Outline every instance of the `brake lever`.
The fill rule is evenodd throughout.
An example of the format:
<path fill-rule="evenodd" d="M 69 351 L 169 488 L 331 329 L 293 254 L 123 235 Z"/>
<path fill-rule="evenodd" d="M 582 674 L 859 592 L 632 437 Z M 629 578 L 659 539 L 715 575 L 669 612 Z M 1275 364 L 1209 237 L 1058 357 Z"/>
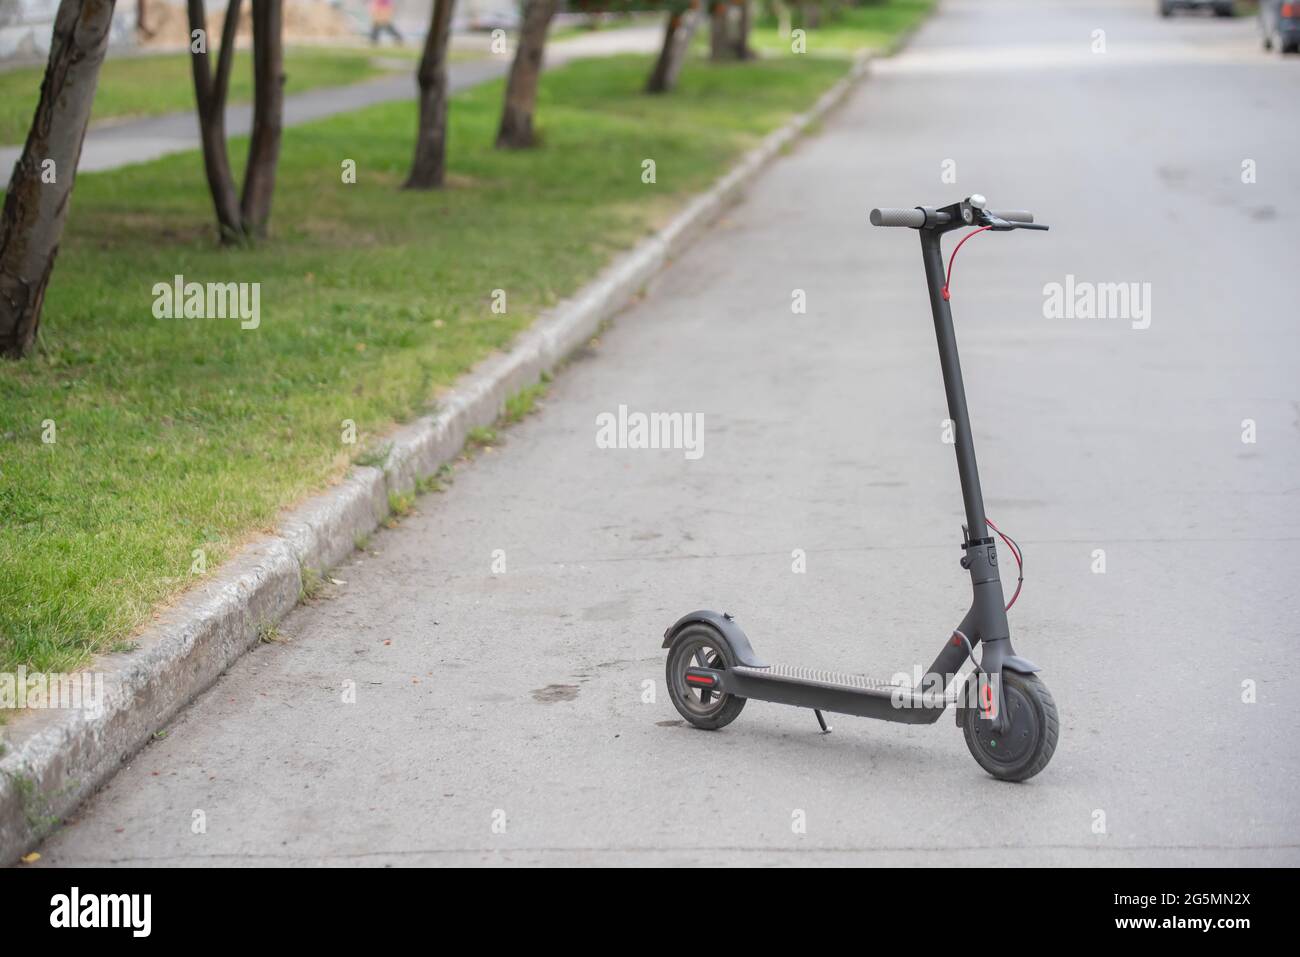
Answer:
<path fill-rule="evenodd" d="M 1050 228 L 1048 225 L 1036 223 L 1027 223 L 1008 221 L 986 214 L 985 221 L 980 224 L 994 231 L 1008 231 L 1016 229 L 1026 229 L 1046 231 Z"/>

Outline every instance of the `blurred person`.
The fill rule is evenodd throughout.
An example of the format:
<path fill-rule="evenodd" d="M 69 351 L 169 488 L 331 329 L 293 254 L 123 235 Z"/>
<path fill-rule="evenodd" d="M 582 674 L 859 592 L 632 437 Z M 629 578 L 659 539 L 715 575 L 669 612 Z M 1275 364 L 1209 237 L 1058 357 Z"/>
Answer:
<path fill-rule="evenodd" d="M 377 45 L 382 34 L 387 33 L 391 35 L 397 45 L 402 45 L 403 40 L 393 23 L 394 0 L 370 0 L 369 8 L 371 20 L 371 45 Z"/>

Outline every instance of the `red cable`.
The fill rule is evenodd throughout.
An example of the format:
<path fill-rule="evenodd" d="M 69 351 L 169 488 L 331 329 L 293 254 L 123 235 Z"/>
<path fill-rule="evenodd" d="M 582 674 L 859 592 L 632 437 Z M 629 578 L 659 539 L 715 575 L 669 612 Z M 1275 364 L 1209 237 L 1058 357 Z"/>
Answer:
<path fill-rule="evenodd" d="M 1007 537 L 992 521 L 986 518 L 986 523 L 1003 541 L 1011 552 L 1017 563 L 1018 575 L 1017 587 L 1011 598 L 1003 609 L 1009 611 L 1019 597 L 1023 584 L 1023 556 L 1012 540 Z M 953 249 L 948 262 L 942 294 L 944 301 L 950 301 L 950 285 L 953 266 L 957 253 L 967 240 L 980 233 L 991 228 L 990 226 L 983 226 L 975 229 L 963 236 Z"/>
<path fill-rule="evenodd" d="M 1003 609 L 1009 611 L 1019 597 L 1023 583 L 1023 557 L 1012 541 L 990 520 L 986 518 L 986 522 L 1004 542 L 1012 553 L 1017 563 L 1018 569 L 1018 576 L 1017 587 L 1010 600 Z"/>
<path fill-rule="evenodd" d="M 954 248 L 950 257 L 946 273 L 945 282 L 942 291 L 943 300 L 948 301 L 950 298 L 949 287 L 951 279 L 951 275 L 954 261 L 957 253 L 966 241 L 979 233 L 991 228 L 990 226 L 984 226 L 976 229 L 962 237 Z"/>

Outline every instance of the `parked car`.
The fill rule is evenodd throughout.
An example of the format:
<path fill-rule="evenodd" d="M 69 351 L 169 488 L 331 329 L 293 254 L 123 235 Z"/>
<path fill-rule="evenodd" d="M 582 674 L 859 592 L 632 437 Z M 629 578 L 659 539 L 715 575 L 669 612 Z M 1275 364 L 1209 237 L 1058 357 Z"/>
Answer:
<path fill-rule="evenodd" d="M 1300 51 L 1300 3 L 1289 0 L 1261 0 L 1258 12 L 1258 22 L 1264 50 L 1275 49 L 1280 53 L 1291 53 Z"/>
<path fill-rule="evenodd" d="M 1227 17 L 1234 15 L 1234 0 L 1159 0 L 1158 7 L 1160 16 L 1167 17 L 1171 15 L 1175 9 L 1202 9 L 1211 8 L 1216 16 Z"/>

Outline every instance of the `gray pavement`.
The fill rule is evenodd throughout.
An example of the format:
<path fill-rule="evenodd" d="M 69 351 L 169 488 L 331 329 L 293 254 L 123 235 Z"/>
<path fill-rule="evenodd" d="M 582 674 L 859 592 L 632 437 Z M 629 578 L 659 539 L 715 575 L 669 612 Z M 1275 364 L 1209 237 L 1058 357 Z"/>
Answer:
<path fill-rule="evenodd" d="M 286 620 L 283 642 L 250 653 L 43 847 L 44 864 L 633 864 L 1300 864 L 1300 742 L 1290 721 L 1300 697 L 1287 675 L 1296 641 L 1300 420 L 1293 290 L 1300 134 L 1293 120 L 1300 65 L 1259 54 L 1248 22 L 1158 21 L 1149 2 L 948 1 L 902 56 L 879 67 L 839 113 L 781 163 L 555 383 L 542 412 L 509 431 L 502 447 L 458 468 L 455 483 L 333 575 L 340 583 Z M 870 206 L 945 202 L 978 190 L 1000 206 L 1034 208 L 1053 232 L 979 236 L 961 252 L 952 293 L 990 514 L 1026 546 L 1028 585 L 1011 618 L 1018 651 L 1041 664 L 1064 717 L 1059 751 L 1045 773 L 1020 787 L 994 781 L 976 767 L 951 719 L 916 729 L 842 717 L 821 737 L 810 712 L 755 702 L 723 733 L 683 728 L 662 687 L 661 631 L 681 612 L 707 606 L 735 612 L 766 659 L 888 676 L 928 662 L 969 601 L 955 543 L 961 514 L 952 449 L 940 441 L 943 396 L 914 235 L 865 225 Z M 618 409 L 704 413 L 704 455 L 596 448 L 595 417 Z M 1043 318 L 1043 287 L 1070 274 L 1079 281 L 1151 283 L 1151 321 Z M 1101 28 L 1111 53 L 1082 55 Z M 791 314 L 792 290 L 806 290 L 808 314 Z M 791 550 L 806 550 L 807 574 L 791 573 Z M 1257 442 L 1242 444 L 1242 420 L 1257 422 Z M 956 161 L 957 183 L 940 182 L 944 160 Z M 1240 182 L 1245 159 L 1256 161 L 1257 183 Z"/>
<path fill-rule="evenodd" d="M 112 122 L 92 127 L 87 134 L 78 168 L 79 173 L 97 172 L 157 159 L 171 154 L 200 149 L 198 122 L 193 110 L 149 118 Z M 285 98 L 284 127 L 290 127 L 384 102 L 413 98 L 416 92 L 415 70 L 417 65 L 413 60 L 408 67 L 388 76 L 358 84 L 312 90 Z M 551 68 L 574 59 L 630 52 L 646 53 L 657 49 L 661 32 L 656 28 L 639 26 L 584 34 L 557 41 L 548 46 L 546 65 Z M 510 57 L 487 54 L 484 59 L 452 62 L 449 66 L 450 87 L 453 92 L 502 76 L 509 70 Z M 251 130 L 252 104 L 237 104 L 227 107 L 227 131 L 230 136 L 246 135 Z M 0 167 L 6 180 L 21 154 L 22 145 L 0 146 Z M 375 57 L 383 59 L 386 48 L 377 48 Z"/>

